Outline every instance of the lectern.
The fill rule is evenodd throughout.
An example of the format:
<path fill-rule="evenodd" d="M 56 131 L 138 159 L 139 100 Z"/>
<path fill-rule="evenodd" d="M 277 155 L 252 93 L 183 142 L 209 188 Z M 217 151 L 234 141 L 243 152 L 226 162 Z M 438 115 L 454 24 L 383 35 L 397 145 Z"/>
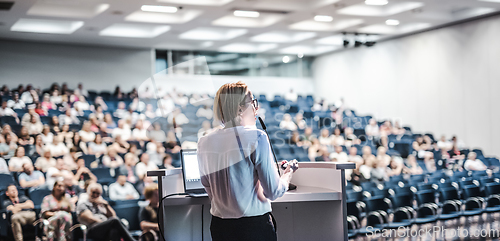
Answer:
<path fill-rule="evenodd" d="M 293 174 L 292 183 L 297 184 L 297 189 L 288 192 L 282 197 L 272 202 L 272 211 L 277 223 L 277 235 L 279 241 L 297 241 L 312 240 L 317 241 L 348 240 L 346 218 L 347 214 L 345 185 L 346 185 L 344 169 L 355 169 L 355 163 L 307 162 L 300 162 L 300 168 Z M 164 236 L 167 241 L 179 240 L 198 241 L 211 240 L 210 231 L 211 216 L 210 211 L 210 201 L 208 197 L 193 198 L 188 196 L 173 196 L 166 198 L 163 202 L 163 215 L 159 216 L 164 232 Z M 171 194 L 184 192 L 181 168 L 176 169 L 148 171 L 147 176 L 157 176 L 159 184 L 159 198 Z"/>

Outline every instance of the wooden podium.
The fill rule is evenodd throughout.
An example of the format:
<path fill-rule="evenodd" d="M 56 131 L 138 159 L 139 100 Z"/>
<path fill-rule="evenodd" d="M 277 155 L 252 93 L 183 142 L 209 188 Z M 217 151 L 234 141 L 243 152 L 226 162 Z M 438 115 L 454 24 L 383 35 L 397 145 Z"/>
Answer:
<path fill-rule="evenodd" d="M 312 240 L 317 241 L 348 240 L 346 218 L 347 214 L 345 184 L 345 169 L 355 169 L 355 163 L 300 162 L 300 167 L 293 175 L 291 182 L 297 185 L 297 190 L 289 191 L 283 196 L 272 202 L 272 211 L 277 223 L 277 235 L 279 241 L 297 241 Z M 211 216 L 210 211 L 210 201 L 208 197 L 194 198 L 187 196 L 174 196 L 166 198 L 163 202 L 163 215 L 159 215 L 160 224 L 162 224 L 166 241 L 179 240 L 198 241 L 211 240 L 210 229 Z M 181 168 L 167 170 L 148 171 L 147 176 L 157 176 L 159 184 L 159 196 L 164 197 L 170 194 L 184 192 Z"/>

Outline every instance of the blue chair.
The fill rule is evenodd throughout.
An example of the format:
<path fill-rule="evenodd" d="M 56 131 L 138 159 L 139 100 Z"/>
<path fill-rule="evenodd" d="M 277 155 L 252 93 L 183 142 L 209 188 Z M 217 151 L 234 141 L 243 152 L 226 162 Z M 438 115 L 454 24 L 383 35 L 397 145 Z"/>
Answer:
<path fill-rule="evenodd" d="M 485 189 L 487 196 L 487 204 L 485 210 L 487 213 L 491 213 L 500 211 L 500 183 L 499 183 L 493 182 L 495 183 L 489 183 L 485 184 Z"/>
<path fill-rule="evenodd" d="M 94 168 L 89 170 L 97 177 L 98 181 L 98 183 L 105 185 L 107 185 L 110 183 L 111 183 L 115 182 L 115 178 L 111 175 L 111 171 L 110 168 Z"/>
<path fill-rule="evenodd" d="M 387 226 L 388 222 L 388 214 L 392 209 L 392 204 L 389 198 L 376 198 L 369 198 L 365 200 L 367 207 L 366 226 L 359 229 L 357 233 L 364 234 L 370 233 L 376 230 L 381 230 Z"/>
<path fill-rule="evenodd" d="M 12 184 L 17 184 L 13 176 L 9 174 L 0 174 L 0 190 L 6 190 L 9 185 Z"/>
<path fill-rule="evenodd" d="M 422 191 L 417 191 L 416 194 L 417 204 L 418 202 L 417 216 L 414 220 L 414 223 L 418 224 L 422 224 L 435 222 L 439 218 L 438 213 L 439 207 L 436 203 L 436 196 L 434 190 L 424 190 Z"/>
<path fill-rule="evenodd" d="M 396 195 L 392 197 L 393 211 L 393 221 L 386 225 L 386 228 L 396 229 L 400 227 L 407 227 L 412 225 L 416 216 L 416 212 L 413 206 L 413 194 L 405 194 L 401 195 Z"/>
<path fill-rule="evenodd" d="M 96 156 L 94 155 L 89 155 L 86 154 L 82 155 L 83 160 L 84 158 L 85 166 L 88 168 L 90 168 L 90 164 L 96 160 Z"/>
<path fill-rule="evenodd" d="M 472 216 L 481 214 L 484 211 L 483 206 L 485 202 L 484 198 L 482 196 L 481 192 L 480 187 L 479 187 L 475 185 L 468 185 L 463 187 L 465 210 L 463 211 L 463 215 L 466 216 Z"/>
<path fill-rule="evenodd" d="M 441 211 L 441 215 L 440 213 L 439 218 L 441 220 L 447 220 L 457 218 L 461 216 L 461 209 L 462 203 L 459 196 L 458 190 L 454 187 L 447 187 L 445 188 L 441 188 L 440 191 Z"/>
<path fill-rule="evenodd" d="M 35 209 L 40 210 L 40 206 L 42 203 L 44 197 L 51 194 L 51 190 L 47 189 L 34 189 L 29 192 L 29 196 L 32 201 L 33 201 L 35 208 Z"/>

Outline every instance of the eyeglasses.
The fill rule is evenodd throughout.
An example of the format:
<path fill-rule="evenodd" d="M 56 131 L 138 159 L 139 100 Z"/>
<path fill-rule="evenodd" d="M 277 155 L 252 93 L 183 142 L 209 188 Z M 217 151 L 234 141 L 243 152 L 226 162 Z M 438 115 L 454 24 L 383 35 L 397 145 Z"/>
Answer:
<path fill-rule="evenodd" d="M 251 103 L 255 109 L 258 109 L 259 105 L 258 101 L 257 99 L 253 97 L 253 99 L 249 102 L 243 102 L 246 103 Z"/>
<path fill-rule="evenodd" d="M 94 192 L 93 190 L 92 195 L 101 195 L 101 192 L 95 191 Z"/>

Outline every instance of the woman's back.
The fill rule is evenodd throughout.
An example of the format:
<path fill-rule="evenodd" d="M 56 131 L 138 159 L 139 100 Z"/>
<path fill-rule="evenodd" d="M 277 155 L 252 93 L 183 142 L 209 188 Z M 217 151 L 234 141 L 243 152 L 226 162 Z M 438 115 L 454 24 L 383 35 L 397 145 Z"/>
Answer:
<path fill-rule="evenodd" d="M 223 129 L 200 138 L 198 145 L 198 157 L 202 182 L 212 202 L 211 213 L 215 216 L 223 218 L 238 218 L 246 216 L 257 216 L 271 211 L 270 202 L 264 198 L 259 199 L 260 186 L 265 197 L 273 200 L 283 195 L 286 190 L 286 186 L 280 182 L 277 172 L 267 136 L 264 132 L 253 127 L 239 127 Z"/>

